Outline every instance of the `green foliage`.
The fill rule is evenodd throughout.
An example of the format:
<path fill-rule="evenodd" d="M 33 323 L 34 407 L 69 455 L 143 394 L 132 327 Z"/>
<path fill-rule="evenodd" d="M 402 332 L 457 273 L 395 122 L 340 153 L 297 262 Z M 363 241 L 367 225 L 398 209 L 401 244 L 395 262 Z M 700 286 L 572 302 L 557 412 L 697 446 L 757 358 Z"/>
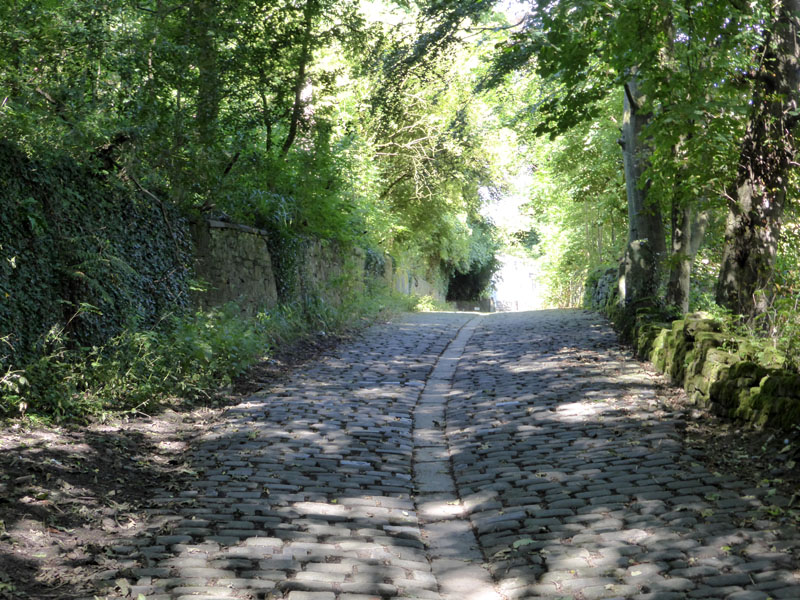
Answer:
<path fill-rule="evenodd" d="M 614 126 L 615 98 L 610 98 L 595 109 L 600 115 L 594 120 L 588 121 L 551 140 L 538 142 L 530 158 L 536 167 L 530 192 L 532 197 L 527 209 L 532 217 L 538 242 L 535 248 L 546 276 L 548 302 L 553 306 L 568 307 L 581 305 L 584 293 L 584 280 L 593 269 L 618 261 L 626 240 L 626 209 L 624 183 L 620 170 L 620 158 Z"/>
<path fill-rule="evenodd" d="M 444 311 L 453 310 L 452 306 L 446 302 L 439 301 L 430 295 L 420 296 L 412 295 L 404 297 L 404 304 L 409 311 L 427 312 Z"/>
<path fill-rule="evenodd" d="M 152 325 L 167 308 L 185 305 L 187 300 L 188 251 L 185 224 L 170 207 L 156 204 L 151 197 L 135 192 L 121 183 L 63 157 L 48 163 L 29 159 L 8 142 L 0 141 L 0 184 L 4 191 L 4 200 L 0 205 L 0 232 L 2 259 L 0 263 L 0 333 L 6 341 L 0 354 L 0 365 L 9 368 L 41 353 L 48 343 L 47 332 L 64 331 L 72 344 L 88 346 L 100 343 L 120 332 L 131 318 L 145 326 Z"/>
<path fill-rule="evenodd" d="M 768 308 L 755 319 L 744 319 L 716 303 L 714 290 L 718 275 L 721 252 L 720 246 L 703 248 L 693 269 L 693 284 L 690 312 L 703 311 L 721 323 L 726 334 L 733 339 L 750 340 L 753 348 L 768 348 L 767 352 L 786 358 L 785 367 L 800 372 L 800 275 L 800 256 L 796 250 L 800 245 L 800 228 L 797 221 L 796 208 L 790 206 L 779 245 L 775 270 L 774 293 L 764 301 Z M 758 359 L 754 353 L 749 358 Z"/>
<path fill-rule="evenodd" d="M 300 258 L 309 240 L 322 240 L 348 253 L 355 247 L 367 250 L 369 270 L 383 272 L 386 251 L 425 267 L 430 280 L 451 272 L 490 272 L 497 245 L 490 226 L 479 218 L 481 186 L 502 187 L 502 172 L 493 168 L 491 103 L 470 93 L 483 72 L 477 47 L 462 38 L 463 28 L 490 5 L 481 3 L 405 6 L 408 21 L 394 28 L 355 2 L 260 0 L 107 2 L 91 7 L 76 1 L 31 0 L 0 5 L 0 115 L 7 140 L 0 145 L 0 180 L 7 200 L 0 204 L 0 334 L 4 339 L 0 368 L 4 410 L 46 413 L 62 418 L 114 408 L 140 407 L 172 393 L 192 396 L 233 378 L 277 339 L 307 331 L 334 331 L 350 320 L 395 306 L 399 300 L 352 285 L 347 272 L 336 276 L 338 291 L 331 296 L 304 288 Z M 230 308 L 196 314 L 186 310 L 189 262 L 184 215 L 225 218 L 266 229 L 282 308 L 243 322 Z M 380 102 L 376 88 L 400 102 Z M 488 43 L 493 34 L 486 30 L 479 43 Z"/>
<path fill-rule="evenodd" d="M 41 415 L 49 415 L 60 421 L 110 410 L 142 410 L 147 405 L 153 405 L 171 393 L 191 398 L 230 381 L 266 352 L 269 338 L 266 327 L 259 321 L 241 318 L 237 306 L 229 305 L 209 312 L 188 313 L 165 317 L 154 329 L 138 329 L 134 323 L 101 346 L 76 349 L 62 330 L 55 328 L 46 337 L 47 346 L 39 357 L 24 367 L 26 385 L 12 394 L 4 394 L 0 406 L 7 414 L 22 409 Z"/>
<path fill-rule="evenodd" d="M 479 58 L 485 44 L 490 44 L 495 36 L 488 27 L 479 33 L 475 42 L 470 45 L 459 39 L 458 28 L 468 25 L 469 19 L 489 6 L 463 4 L 434 11 L 435 15 L 415 22 L 410 20 L 393 29 L 387 29 L 375 50 L 382 60 L 376 73 L 376 90 L 367 97 L 373 111 L 362 126 L 363 136 L 371 142 L 376 162 L 378 182 L 374 204 L 380 214 L 389 215 L 388 227 L 382 237 L 390 252 L 397 250 L 421 257 L 427 264 L 430 278 L 442 267 L 447 272 L 468 272 L 475 263 L 475 255 L 487 246 L 472 224 L 480 222 L 481 188 L 494 189 L 503 187 L 507 176 L 494 152 L 500 143 L 495 139 L 501 125 L 491 109 L 497 104 L 495 98 L 478 96 L 472 92 L 486 71 Z"/>
<path fill-rule="evenodd" d="M 28 415 L 62 420 L 81 420 L 108 412 L 131 411 L 148 412 L 174 397 L 195 400 L 207 398 L 215 389 L 229 384 L 255 363 L 268 358 L 273 349 L 305 337 L 334 336 L 363 326 L 401 311 L 442 309 L 446 307 L 430 299 L 407 296 L 391 291 L 379 280 L 374 279 L 363 289 L 345 273 L 334 285 L 338 290 L 337 301 L 330 300 L 330 289 L 326 295 L 310 292 L 294 301 L 246 318 L 234 303 L 208 311 L 184 311 L 165 315 L 153 327 L 143 328 L 133 320 L 119 333 L 100 345 L 85 347 L 77 346 L 61 326 L 52 328 L 43 339 L 38 354 L 15 370 L 7 369 L 0 379 L 0 416 Z"/>
<path fill-rule="evenodd" d="M 470 222 L 471 234 L 469 241 L 469 260 L 467 264 L 451 264 L 448 286 L 446 296 L 449 301 L 462 300 L 476 300 L 488 296 L 492 279 L 501 266 L 495 255 L 501 249 L 501 243 L 496 229 L 492 223 L 484 220 Z"/>
<path fill-rule="evenodd" d="M 0 16 L 9 25 L 0 35 L 0 87 L 7 91 L 0 107 L 6 134 L 32 155 L 46 155 L 58 148 L 84 163 L 89 153 L 102 169 L 122 172 L 148 189 L 162 189 L 173 205 L 266 228 L 276 239 L 272 251 L 287 282 L 281 298 L 291 297 L 295 237 L 312 236 L 388 251 L 406 251 L 422 255 L 433 273 L 443 260 L 468 268 L 470 231 L 463 223 L 476 212 L 478 187 L 488 183 L 487 157 L 481 152 L 485 108 L 470 100 L 470 90 L 480 75 L 474 68 L 475 49 L 459 39 L 461 28 L 490 6 L 483 3 L 405 6 L 407 20 L 396 28 L 369 14 L 386 7 L 361 7 L 358 2 L 246 0 L 181 2 L 146 0 L 135 5 L 115 0 L 86 10 L 80 2 L 38 1 L 4 4 Z M 397 104 L 379 101 L 374 89 L 399 100 Z"/>
<path fill-rule="evenodd" d="M 560 198 L 550 202 L 563 205 L 569 198 L 585 198 L 589 209 L 566 211 L 552 236 L 554 247 L 544 235 L 542 249 L 557 303 L 569 304 L 574 295 L 568 283 L 601 262 L 618 256 L 601 257 L 603 248 L 581 255 L 580 238 L 588 238 L 602 216 L 613 215 L 625 224 L 624 206 L 610 190 L 622 182 L 619 150 L 612 148 L 618 137 L 622 88 L 634 79 L 639 89 L 637 113 L 649 121 L 641 136 L 649 150 L 639 159 L 649 166 L 638 185 L 646 190 L 649 201 L 668 213 L 686 207 L 712 212 L 712 222 L 721 222 L 713 213 L 726 210 L 725 195 L 735 177 L 741 140 L 750 110 L 752 79 L 767 32 L 763 29 L 766 7 L 763 3 L 730 3 L 724 0 L 678 3 L 661 0 L 610 1 L 568 0 L 555 3 L 543 0 L 532 3 L 524 23 L 498 45 L 487 82 L 497 88 L 513 84 L 523 89 L 512 120 L 535 145 L 553 146 L 536 138 L 545 134 L 572 147 L 561 155 L 568 160 L 540 179 L 552 178 Z M 588 123 L 595 128 L 596 136 L 585 136 Z M 573 141 L 586 141 L 582 148 Z"/>

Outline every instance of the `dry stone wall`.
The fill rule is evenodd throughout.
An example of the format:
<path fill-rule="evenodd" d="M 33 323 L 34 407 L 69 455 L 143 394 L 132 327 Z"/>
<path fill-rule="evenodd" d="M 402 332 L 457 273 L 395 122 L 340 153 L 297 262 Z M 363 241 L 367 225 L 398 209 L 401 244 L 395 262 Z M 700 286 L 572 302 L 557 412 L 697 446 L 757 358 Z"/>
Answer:
<path fill-rule="evenodd" d="M 786 369 L 786 360 L 765 342 L 721 333 L 719 323 L 700 313 L 688 315 L 669 324 L 654 323 L 643 320 L 636 326 L 634 340 L 638 355 L 651 361 L 658 370 L 668 375 L 674 383 L 681 385 L 696 403 L 713 407 L 717 412 L 762 426 L 775 427 L 788 430 L 800 424 L 800 375 Z"/>
<path fill-rule="evenodd" d="M 304 296 L 315 294 L 334 304 L 340 303 L 346 294 L 363 292 L 365 288 L 365 252 L 359 248 L 347 249 L 334 242 L 311 239 L 302 244 L 301 256 L 298 262 L 298 285 L 300 293 Z"/>
<path fill-rule="evenodd" d="M 197 306 L 205 309 L 236 301 L 245 313 L 253 314 L 259 310 L 275 306 L 278 300 L 271 258 L 267 247 L 265 231 L 241 225 L 211 220 L 203 220 L 192 224 L 192 236 L 194 244 L 194 267 L 196 276 L 207 284 L 206 291 L 195 293 L 193 298 Z"/>
<path fill-rule="evenodd" d="M 196 276 L 207 284 L 207 291 L 194 293 L 195 306 L 209 308 L 234 301 L 248 314 L 273 307 L 278 303 L 276 274 L 267 244 L 268 232 L 247 226 L 213 220 L 204 220 L 192 224 L 192 235 L 194 246 L 194 268 Z M 393 268 L 391 259 L 387 260 L 382 273 L 374 273 L 366 268 L 366 253 L 360 248 L 346 248 L 334 242 L 308 238 L 297 250 L 300 254 L 292 274 L 296 279 L 293 295 L 299 299 L 313 295 L 335 304 L 340 303 L 346 295 L 365 291 L 368 278 L 376 278 L 386 286 L 408 295 L 430 296 L 443 301 L 445 296 L 443 282 L 431 283 L 408 267 Z"/>
<path fill-rule="evenodd" d="M 787 360 L 766 342 L 722 333 L 720 324 L 703 313 L 690 314 L 681 319 L 670 322 L 658 322 L 647 310 L 637 314 L 631 328 L 631 341 L 638 356 L 651 362 L 657 370 L 670 377 L 672 382 L 683 387 L 695 403 L 711 407 L 716 411 L 729 417 L 750 422 L 758 426 L 774 427 L 789 430 L 800 425 L 800 374 L 787 369 Z M 613 314 L 619 299 L 612 281 L 613 269 L 591 275 L 587 283 L 585 302 L 587 307 Z"/>
<path fill-rule="evenodd" d="M 394 290 L 407 295 L 426 296 L 430 296 L 439 301 L 444 302 L 446 294 L 446 283 L 439 281 L 433 283 L 417 273 L 413 268 L 405 266 L 399 266 L 392 269 L 391 264 L 386 271 L 385 278 Z"/>

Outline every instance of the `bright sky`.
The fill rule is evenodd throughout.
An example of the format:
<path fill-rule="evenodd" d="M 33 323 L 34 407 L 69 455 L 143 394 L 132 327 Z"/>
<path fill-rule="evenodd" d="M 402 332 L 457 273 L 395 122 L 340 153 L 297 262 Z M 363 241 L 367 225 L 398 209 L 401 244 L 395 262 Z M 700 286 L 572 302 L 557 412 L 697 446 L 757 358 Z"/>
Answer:
<path fill-rule="evenodd" d="M 480 194 L 486 203 L 480 213 L 489 218 L 499 227 L 512 232 L 529 230 L 532 225 L 532 219 L 523 212 L 522 206 L 530 201 L 529 191 L 534 178 L 528 173 L 522 172 L 512 179 L 511 183 L 512 191 L 497 200 L 491 200 L 483 189 Z"/>

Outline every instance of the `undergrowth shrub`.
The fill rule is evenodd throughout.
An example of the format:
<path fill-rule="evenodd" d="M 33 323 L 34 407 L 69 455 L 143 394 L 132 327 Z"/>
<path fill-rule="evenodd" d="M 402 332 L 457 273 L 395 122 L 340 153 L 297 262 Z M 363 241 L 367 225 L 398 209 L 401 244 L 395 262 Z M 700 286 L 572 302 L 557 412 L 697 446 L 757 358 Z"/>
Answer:
<path fill-rule="evenodd" d="M 452 305 L 447 302 L 438 300 L 431 295 L 417 296 L 419 295 L 411 295 L 409 296 L 405 296 L 404 304 L 409 308 L 406 310 L 423 312 L 444 311 L 453 310 Z"/>
<path fill-rule="evenodd" d="M 0 335 L 5 341 L 0 349 L 0 370 L 7 372 L 46 354 L 42 352 L 42 343 L 53 343 L 49 333 L 66 332 L 58 339 L 70 346 L 100 345 L 121 332 L 132 318 L 145 327 L 153 327 L 163 313 L 188 304 L 189 244 L 187 224 L 175 208 L 108 173 L 74 161 L 68 157 L 53 155 L 32 159 L 7 140 L 0 140 L 0 313 Z"/>
<path fill-rule="evenodd" d="M 206 394 L 208 390 L 225 385 L 269 351 L 269 329 L 256 319 L 242 317 L 237 307 L 232 304 L 214 310 L 168 315 L 153 329 L 138 329 L 132 324 L 101 346 L 74 348 L 63 329 L 53 328 L 46 337 L 39 357 L 25 366 L 22 385 L 4 386 L 0 407 L 7 414 L 30 412 L 54 417 L 57 421 L 106 411 L 143 410 L 149 404 L 155 404 L 171 394 L 193 399 Z"/>
<path fill-rule="evenodd" d="M 267 357 L 278 347 L 304 337 L 336 335 L 353 330 L 401 311 L 436 308 L 432 300 L 403 295 L 375 282 L 363 293 L 342 294 L 342 301 L 335 305 L 316 293 L 247 318 L 234 303 L 207 311 L 187 311 L 165 315 L 153 328 L 141 328 L 135 320 L 104 344 L 86 347 L 76 346 L 62 327 L 54 327 L 39 341 L 38 357 L 16 371 L 8 370 L 0 376 L 0 416 L 36 415 L 58 421 L 81 419 L 109 412 L 151 411 L 172 397 L 194 400 L 206 398 L 216 389 L 229 384 L 254 364 Z"/>

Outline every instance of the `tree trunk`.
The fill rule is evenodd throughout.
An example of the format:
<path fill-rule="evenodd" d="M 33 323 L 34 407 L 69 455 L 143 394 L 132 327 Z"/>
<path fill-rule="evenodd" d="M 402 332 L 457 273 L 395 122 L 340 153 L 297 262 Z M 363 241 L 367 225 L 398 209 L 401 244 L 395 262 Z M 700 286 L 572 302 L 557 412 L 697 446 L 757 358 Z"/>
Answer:
<path fill-rule="evenodd" d="M 667 304 L 679 308 L 683 314 L 688 312 L 691 274 L 693 261 L 703 241 L 708 221 L 708 213 L 704 211 L 695 214 L 690 206 L 681 207 L 676 204 L 672 209 L 672 262 L 666 296 Z"/>
<path fill-rule="evenodd" d="M 642 98 L 639 93 L 635 80 L 631 80 L 625 87 L 622 141 L 623 155 L 628 205 L 628 225 L 629 229 L 628 244 L 620 269 L 620 299 L 624 305 L 631 306 L 650 301 L 656 297 L 662 274 L 662 265 L 666 252 L 666 237 L 660 209 L 656 204 L 647 203 L 648 182 L 641 181 L 647 165 L 648 146 L 642 136 L 642 131 L 650 117 L 649 113 L 641 113 Z"/>
<path fill-rule="evenodd" d="M 216 127 L 221 97 L 220 90 L 220 78 L 216 43 L 213 32 L 217 19 L 217 0 L 196 0 L 192 3 L 190 17 L 193 36 L 192 42 L 196 47 L 196 57 L 198 72 L 198 84 L 196 114 L 196 119 L 198 130 L 198 138 L 201 144 L 206 147 L 213 146 L 216 140 Z"/>
<path fill-rule="evenodd" d="M 764 312 L 769 305 L 774 268 L 786 194 L 787 180 L 794 157 L 792 130 L 796 120 L 800 82 L 800 52 L 798 48 L 798 16 L 800 12 L 800 0 L 782 0 L 765 43 L 764 61 L 755 86 L 751 117 L 742 144 L 735 188 L 729 197 L 729 211 L 726 224 L 724 253 L 716 293 L 717 303 L 751 319 Z"/>
<path fill-rule="evenodd" d="M 294 92 L 294 100 L 287 137 L 281 149 L 281 154 L 285 156 L 295 141 L 303 106 L 302 99 L 302 94 L 306 81 L 306 72 L 308 64 L 311 59 L 311 42 L 313 22 L 313 17 L 317 11 L 317 4 L 316 0 L 307 0 L 304 10 L 304 31 L 299 64 L 293 92 Z"/>

